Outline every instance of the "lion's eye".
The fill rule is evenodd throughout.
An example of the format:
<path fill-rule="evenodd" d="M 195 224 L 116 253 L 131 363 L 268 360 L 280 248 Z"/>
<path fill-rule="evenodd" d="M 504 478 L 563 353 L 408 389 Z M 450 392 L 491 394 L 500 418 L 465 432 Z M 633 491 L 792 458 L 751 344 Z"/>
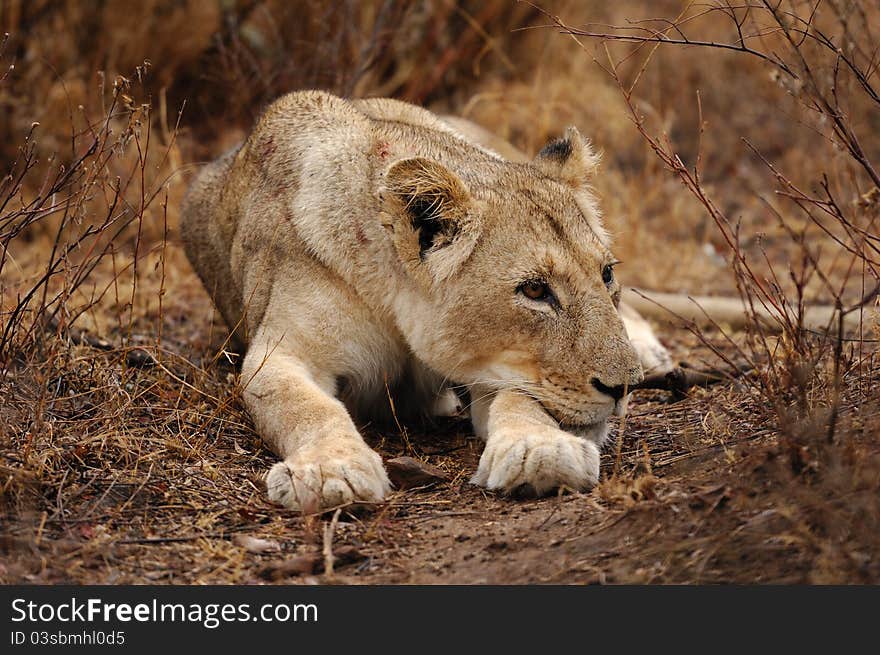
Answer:
<path fill-rule="evenodd" d="M 538 301 L 545 301 L 551 299 L 551 293 L 548 284 L 538 280 L 530 280 L 519 286 L 519 291 L 528 298 Z"/>
<path fill-rule="evenodd" d="M 609 286 L 613 283 L 614 279 L 613 265 L 605 265 L 602 270 L 602 279 L 605 285 Z"/>

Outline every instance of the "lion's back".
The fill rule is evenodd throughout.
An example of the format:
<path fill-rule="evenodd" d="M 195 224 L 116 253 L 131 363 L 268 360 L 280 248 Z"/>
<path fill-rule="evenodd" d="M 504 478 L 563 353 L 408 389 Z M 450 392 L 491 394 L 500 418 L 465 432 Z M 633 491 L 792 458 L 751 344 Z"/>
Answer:
<path fill-rule="evenodd" d="M 239 148 L 235 148 L 204 167 L 192 182 L 183 202 L 180 217 L 180 232 L 186 255 L 227 324 L 232 330 L 239 324 L 242 309 L 241 292 L 230 265 L 230 252 L 236 227 L 234 214 L 226 204 L 223 191 L 226 186 L 231 165 Z M 240 330 L 235 330 L 235 338 L 243 346 L 244 340 Z"/>
<path fill-rule="evenodd" d="M 379 210 L 374 191 L 380 183 L 381 174 L 395 159 L 418 156 L 440 159 L 465 178 L 484 185 L 499 177 L 501 157 L 462 134 L 434 114 L 420 107 L 392 99 L 348 100 L 319 91 L 299 91 L 280 97 L 266 109 L 243 144 L 203 168 L 193 182 L 183 204 L 180 227 L 186 254 L 223 317 L 241 345 L 246 345 L 243 299 L 247 298 L 248 322 L 258 322 L 267 300 L 261 291 L 252 289 L 254 279 L 270 285 L 272 277 L 307 257 L 315 258 L 347 279 L 357 277 L 351 262 L 374 256 L 377 261 L 367 269 L 384 270 L 388 255 L 386 230 L 377 218 Z M 252 268 L 260 266 L 264 274 L 248 275 Z"/>
<path fill-rule="evenodd" d="M 364 139 L 368 120 L 343 99 L 319 91 L 300 91 L 283 96 L 268 106 L 243 144 L 204 166 L 192 182 L 182 204 L 179 230 L 187 256 L 239 344 L 246 345 L 243 298 L 249 297 L 248 314 L 259 314 L 261 295 L 250 297 L 247 288 L 247 268 L 255 265 L 252 253 L 258 251 L 270 254 L 276 250 L 272 245 L 289 241 L 291 226 L 280 216 L 279 209 L 287 203 L 278 197 L 284 195 L 288 202 L 296 195 L 303 180 L 302 167 L 322 169 L 321 179 L 309 180 L 319 190 L 311 195 L 333 197 L 344 189 L 333 189 L 351 181 L 349 176 L 339 174 L 353 143 Z M 308 212 L 298 218 L 305 221 L 319 212 Z"/>

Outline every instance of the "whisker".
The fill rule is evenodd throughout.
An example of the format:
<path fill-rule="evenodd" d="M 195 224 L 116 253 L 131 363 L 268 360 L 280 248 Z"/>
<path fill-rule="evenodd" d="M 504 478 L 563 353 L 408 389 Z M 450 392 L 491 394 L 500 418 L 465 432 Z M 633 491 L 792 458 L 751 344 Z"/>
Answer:
<path fill-rule="evenodd" d="M 468 410 L 476 403 L 499 392 L 499 391 L 504 390 L 518 391 L 527 395 L 531 395 L 530 391 L 526 388 L 514 385 L 503 389 L 491 389 L 485 393 L 478 397 L 471 397 L 471 402 L 461 409 L 464 410 Z"/>

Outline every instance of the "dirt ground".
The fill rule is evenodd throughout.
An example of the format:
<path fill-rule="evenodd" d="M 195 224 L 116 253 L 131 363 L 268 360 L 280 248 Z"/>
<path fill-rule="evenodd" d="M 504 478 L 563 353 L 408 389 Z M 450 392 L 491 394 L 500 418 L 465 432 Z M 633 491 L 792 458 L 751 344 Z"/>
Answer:
<path fill-rule="evenodd" d="M 751 3 L 746 7 L 635 0 L 529 3 L 501 1 L 280 0 L 101 2 L 0 2 L 0 74 L 0 583 L 352 583 L 879 583 L 880 573 L 880 324 L 839 339 L 797 323 L 802 301 L 851 308 L 878 306 L 880 202 L 880 95 L 875 91 L 878 7 L 826 0 L 814 11 L 810 3 Z M 236 354 L 224 348 L 225 329 L 183 254 L 177 227 L 180 203 L 195 170 L 239 142 L 268 102 L 287 90 L 319 87 L 349 97 L 391 96 L 473 120 L 530 154 L 575 124 L 604 155 L 593 185 L 613 239 L 622 283 L 660 291 L 749 297 L 787 310 L 772 334 L 706 328 L 695 333 L 676 323 L 655 326 L 677 360 L 713 368 L 750 356 L 754 370 L 676 400 L 666 391 L 638 391 L 615 429 L 623 439 L 602 455 L 602 480 L 594 490 L 539 499 L 504 499 L 470 484 L 482 447 L 463 418 L 431 426 L 360 426 L 386 462 L 405 455 L 441 469 L 441 478 L 421 488 L 398 489 L 379 506 L 306 518 L 269 504 L 262 477 L 276 458 L 263 447 L 242 405 Z M 555 16 L 586 31 L 642 36 L 654 29 L 728 47 L 708 48 L 572 36 L 553 22 Z"/>
<path fill-rule="evenodd" d="M 115 443 L 98 429 L 91 438 L 69 437 L 54 444 L 65 465 L 63 478 L 35 488 L 34 505 L 4 519 L 0 581 L 11 582 L 110 584 L 137 583 L 329 584 L 434 583 L 734 583 L 876 582 L 880 573 L 877 546 L 880 405 L 876 384 L 848 404 L 844 416 L 850 438 L 863 445 L 857 456 L 864 479 L 825 477 L 815 484 L 796 472 L 779 447 L 778 434 L 762 420 L 761 400 L 736 381 L 694 391 L 678 403 L 664 390 L 633 395 L 620 448 L 603 454 L 601 484 L 591 492 L 536 499 L 509 499 L 468 484 L 483 448 L 464 419 L 444 419 L 430 430 L 363 430 L 386 460 L 406 454 L 441 469 L 446 479 L 420 488 L 395 491 L 383 505 L 337 516 L 303 517 L 268 504 L 261 477 L 275 459 L 260 444 L 237 401 L 187 437 L 172 440 L 165 436 L 169 420 L 197 422 L 212 412 L 204 405 L 185 417 L 131 390 L 127 408 L 136 445 Z M 159 377 L 186 378 L 186 372 L 169 363 L 167 373 L 152 367 L 138 371 L 129 387 L 150 389 Z M 667 339 L 675 353 L 693 359 L 704 353 L 693 337 L 679 331 Z M 209 394 L 228 388 L 233 366 L 219 365 Z M 113 359 L 114 354 L 79 347 L 75 355 L 84 360 Z M 12 463 L 29 454 L 2 452 Z M 327 547 L 333 555 L 333 572 L 326 572 Z M 72 420 L 83 420 L 82 407 L 71 411 Z"/>

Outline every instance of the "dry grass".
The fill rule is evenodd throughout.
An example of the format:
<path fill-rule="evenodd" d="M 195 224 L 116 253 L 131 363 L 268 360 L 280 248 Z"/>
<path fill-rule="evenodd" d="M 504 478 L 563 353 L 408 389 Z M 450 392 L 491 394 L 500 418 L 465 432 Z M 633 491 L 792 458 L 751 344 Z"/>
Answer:
<path fill-rule="evenodd" d="M 873 554 L 880 531 L 877 325 L 845 337 L 804 332 L 796 321 L 804 301 L 856 306 L 878 283 L 880 195 L 867 163 L 880 160 L 880 107 L 872 96 L 877 17 L 858 3 L 785 4 L 788 24 L 833 36 L 846 60 L 814 38 L 791 50 L 772 14 L 757 4 L 744 22 L 749 48 L 774 53 L 796 77 L 748 52 L 645 42 L 644 36 L 735 43 L 739 33 L 724 10 L 666 2 L 560 2 L 543 8 L 509 2 L 207 2 L 88 3 L 11 1 L 0 7 L 0 109 L 0 423 L 0 580 L 59 582 L 242 582 L 314 579 L 348 582 L 662 582 L 747 581 L 876 582 L 880 576 Z M 372 514 L 341 519 L 333 529 L 274 508 L 265 499 L 261 478 L 270 461 L 238 399 L 236 356 L 225 348 L 225 331 L 183 256 L 177 234 L 178 206 L 193 168 L 237 142 L 265 103 L 283 91 L 313 86 L 355 96 L 391 95 L 472 118 L 532 153 L 567 124 L 577 124 L 605 154 L 597 185 L 627 283 L 676 292 L 739 294 L 780 311 L 782 330 L 770 335 L 757 324 L 743 334 L 661 327 L 675 355 L 693 362 L 754 361 L 758 374 L 668 405 L 662 393 L 640 395 L 633 403 L 617 462 L 612 452 L 602 464 L 607 477 L 593 493 L 517 503 L 489 496 L 465 483 L 480 453 L 465 424 L 453 422 L 419 435 L 367 432 L 384 457 L 413 454 L 445 469 L 451 481 L 439 489 L 397 492 Z M 661 16 L 680 22 L 681 33 L 662 22 L 631 22 Z M 846 143 L 855 134 L 863 162 Z"/>

